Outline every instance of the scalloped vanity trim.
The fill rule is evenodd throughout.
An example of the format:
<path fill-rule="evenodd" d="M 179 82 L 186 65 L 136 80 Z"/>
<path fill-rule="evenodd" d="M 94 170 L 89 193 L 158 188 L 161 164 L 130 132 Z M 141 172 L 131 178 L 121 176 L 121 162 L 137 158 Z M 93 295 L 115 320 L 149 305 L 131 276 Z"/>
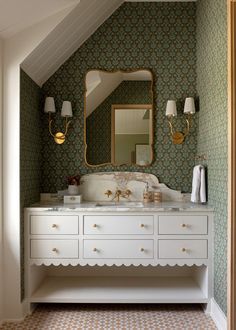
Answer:
<path fill-rule="evenodd" d="M 186 261 L 186 260 L 175 262 L 177 261 L 157 261 L 159 262 L 153 261 L 152 262 L 148 261 L 147 262 L 141 261 L 134 262 L 128 261 L 115 261 L 117 262 L 111 261 L 78 261 L 80 262 L 76 261 L 50 260 L 31 260 L 30 264 L 32 265 L 41 266 L 43 265 L 48 266 L 52 265 L 57 266 L 61 265 L 64 266 L 102 266 L 140 266 L 204 266 L 202 265 L 208 266 L 208 262 L 207 261 L 203 262 L 202 260 L 198 261 Z"/>

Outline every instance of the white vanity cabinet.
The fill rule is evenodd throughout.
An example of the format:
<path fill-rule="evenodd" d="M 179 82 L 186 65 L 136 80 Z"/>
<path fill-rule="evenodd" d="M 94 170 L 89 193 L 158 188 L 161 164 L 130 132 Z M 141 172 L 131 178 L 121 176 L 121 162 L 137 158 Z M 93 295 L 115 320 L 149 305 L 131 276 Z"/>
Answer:
<path fill-rule="evenodd" d="M 32 207 L 25 210 L 25 289 L 29 310 L 32 303 L 49 302 L 110 303 L 209 303 L 212 296 L 212 239 L 213 211 L 205 207 L 200 207 L 196 210 L 189 209 L 177 211 L 154 208 L 120 211 L 114 210 L 104 211 L 93 208 L 83 208 L 82 203 L 80 207 L 68 208 L 58 208 Z"/>

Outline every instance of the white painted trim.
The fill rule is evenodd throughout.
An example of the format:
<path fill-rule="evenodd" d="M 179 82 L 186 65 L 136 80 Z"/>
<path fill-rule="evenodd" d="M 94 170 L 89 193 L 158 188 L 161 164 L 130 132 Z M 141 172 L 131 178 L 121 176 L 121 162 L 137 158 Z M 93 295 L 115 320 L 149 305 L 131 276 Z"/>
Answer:
<path fill-rule="evenodd" d="M 3 237 L 2 232 L 3 228 L 2 215 L 2 174 L 3 176 L 2 169 L 2 143 L 3 139 L 2 130 L 3 132 L 2 123 L 3 103 L 3 58 L 2 60 L 3 54 L 3 43 L 0 37 L 0 324 L 1 326 L 3 315 L 3 251 Z"/>
<path fill-rule="evenodd" d="M 28 312 L 28 303 L 26 299 L 24 299 L 21 304 L 22 306 L 22 312 L 23 318 L 22 316 L 23 319 L 23 321 L 26 316 L 27 316 Z"/>
<path fill-rule="evenodd" d="M 11 322 L 18 323 L 24 321 L 24 320 L 28 313 L 29 315 L 27 308 L 28 307 L 26 299 L 25 298 L 21 304 L 21 306 L 22 316 L 15 318 L 5 318 L 0 322 L 0 326 L 5 323 L 7 322 Z"/>
<path fill-rule="evenodd" d="M 20 115 L 20 64 L 57 25 L 62 19 L 60 14 L 52 17 L 28 29 L 23 31 L 12 38 L 5 40 L 3 46 L 3 79 L 4 83 L 3 90 L 3 168 L 3 189 L 4 193 L 3 198 L 3 245 L 4 281 L 3 290 L 4 304 L 3 319 L 9 319 L 20 320 L 23 316 L 22 304 L 20 302 L 21 298 L 20 259 L 20 212 L 19 193 L 20 189 L 19 185 L 20 179 L 19 157 Z M 10 188 L 14 185 L 14 189 Z"/>
<path fill-rule="evenodd" d="M 218 329 L 219 330 L 227 330 L 227 319 L 224 313 L 221 309 L 213 297 L 211 300 L 211 308 L 210 315 L 215 323 Z"/>

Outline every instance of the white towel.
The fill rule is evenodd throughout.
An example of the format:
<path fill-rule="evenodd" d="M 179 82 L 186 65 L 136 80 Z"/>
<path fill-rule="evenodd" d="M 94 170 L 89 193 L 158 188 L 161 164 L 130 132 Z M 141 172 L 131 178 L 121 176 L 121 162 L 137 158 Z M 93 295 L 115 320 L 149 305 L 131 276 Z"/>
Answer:
<path fill-rule="evenodd" d="M 191 199 L 192 202 L 197 203 L 199 202 L 204 203 L 206 202 L 206 185 L 205 174 L 205 170 L 204 166 L 200 165 L 196 165 L 193 170 L 192 190 Z"/>
<path fill-rule="evenodd" d="M 205 168 L 206 167 L 202 166 L 201 171 L 201 177 L 200 192 L 200 202 L 202 203 L 206 203 L 206 183 L 205 172 Z"/>

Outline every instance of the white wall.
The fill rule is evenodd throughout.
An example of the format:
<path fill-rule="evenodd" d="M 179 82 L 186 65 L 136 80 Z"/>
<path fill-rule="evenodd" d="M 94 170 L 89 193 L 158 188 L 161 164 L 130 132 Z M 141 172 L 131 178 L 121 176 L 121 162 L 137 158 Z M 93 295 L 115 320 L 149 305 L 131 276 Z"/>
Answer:
<path fill-rule="evenodd" d="M 20 194 L 20 179 L 19 156 L 20 145 L 19 143 L 20 125 L 19 121 L 20 117 L 20 64 L 47 35 L 65 16 L 69 10 L 64 11 L 50 17 L 35 25 L 4 41 L 3 46 L 3 192 L 3 234 L 4 254 L 3 258 L 4 266 L 4 319 L 21 319 L 24 314 L 24 306 L 20 300 Z"/>
<path fill-rule="evenodd" d="M 2 86 L 2 41 L 0 38 L 0 325 L 3 318 L 3 294 L 2 290 L 3 286 L 3 272 L 2 268 L 3 264 L 2 263 L 2 251 L 3 247 L 2 240 Z"/>

